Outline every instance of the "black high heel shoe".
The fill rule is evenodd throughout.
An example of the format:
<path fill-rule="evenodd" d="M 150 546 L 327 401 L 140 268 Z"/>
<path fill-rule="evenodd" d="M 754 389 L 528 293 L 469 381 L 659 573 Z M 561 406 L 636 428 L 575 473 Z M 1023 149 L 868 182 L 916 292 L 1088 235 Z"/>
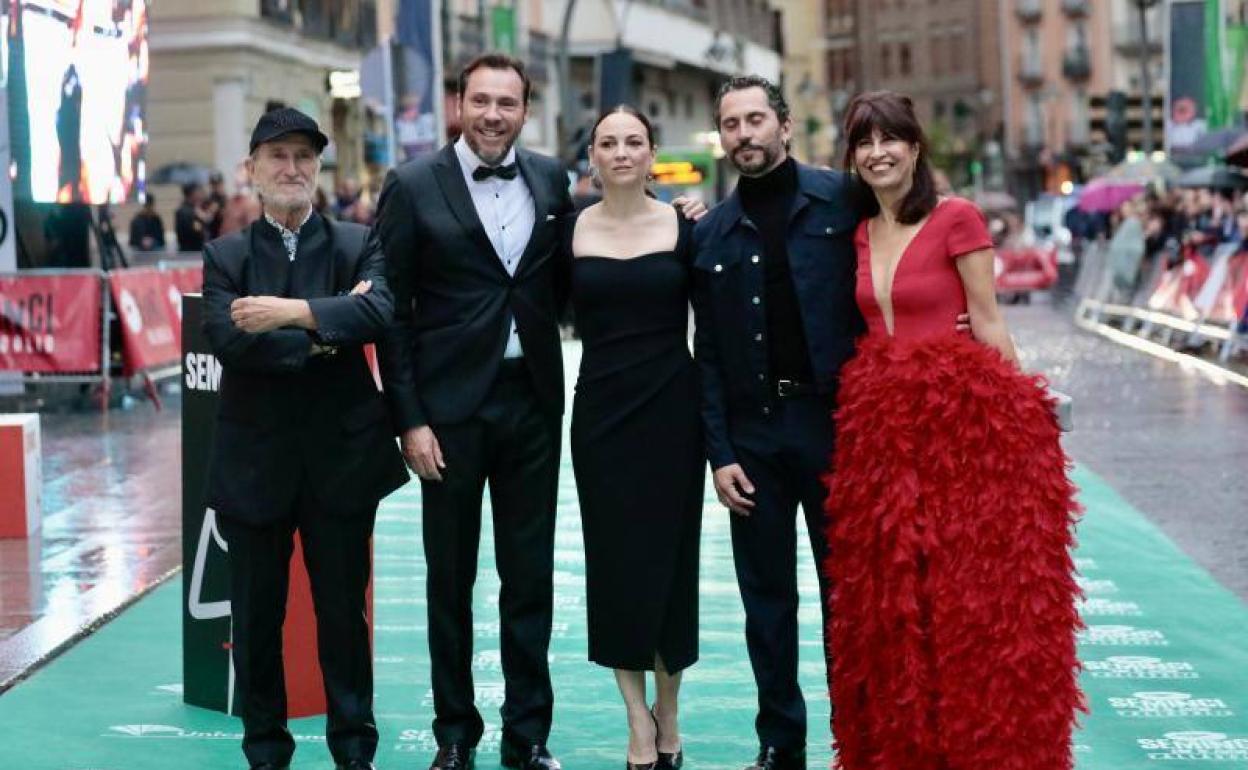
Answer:
<path fill-rule="evenodd" d="M 655 724 L 656 728 L 656 750 L 658 753 L 658 759 L 654 765 L 654 770 L 679 770 L 683 765 L 683 745 L 675 752 L 664 752 L 658 749 L 659 739 L 658 722 L 653 705 L 650 710 L 651 717 Z"/>
<path fill-rule="evenodd" d="M 661 767 L 661 761 L 663 756 L 660 752 L 658 760 L 644 763 L 634 763 L 626 758 L 626 770 L 659 770 Z M 656 751 L 657 749 L 657 720 L 654 715 L 652 708 L 650 714 L 655 723 L 656 729 Z"/>

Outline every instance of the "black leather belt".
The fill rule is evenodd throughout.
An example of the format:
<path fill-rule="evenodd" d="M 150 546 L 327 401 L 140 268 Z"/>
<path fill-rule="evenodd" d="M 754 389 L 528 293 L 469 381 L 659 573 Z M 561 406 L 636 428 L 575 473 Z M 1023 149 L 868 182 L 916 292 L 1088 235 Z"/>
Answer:
<path fill-rule="evenodd" d="M 775 382 L 775 392 L 777 397 L 782 398 L 809 396 L 819 395 L 820 391 L 817 385 L 810 383 L 804 383 L 792 380 L 784 379 L 780 379 Z"/>
<path fill-rule="evenodd" d="M 501 360 L 497 379 L 506 380 L 521 379 L 527 377 L 528 373 L 526 363 L 522 357 L 506 359 Z"/>

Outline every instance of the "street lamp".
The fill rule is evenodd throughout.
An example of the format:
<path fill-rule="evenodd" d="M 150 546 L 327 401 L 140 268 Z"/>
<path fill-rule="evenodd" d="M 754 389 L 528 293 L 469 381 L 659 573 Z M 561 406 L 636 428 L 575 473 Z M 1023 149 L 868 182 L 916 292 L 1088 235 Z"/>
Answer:
<path fill-rule="evenodd" d="M 1152 80 L 1149 66 L 1150 48 L 1148 36 L 1147 11 L 1156 5 L 1159 0 L 1134 0 L 1135 5 L 1139 12 L 1141 82 L 1143 94 L 1143 143 L 1142 147 L 1145 159 L 1151 157 L 1153 150 L 1153 128 L 1152 121 L 1153 117 L 1151 103 Z"/>

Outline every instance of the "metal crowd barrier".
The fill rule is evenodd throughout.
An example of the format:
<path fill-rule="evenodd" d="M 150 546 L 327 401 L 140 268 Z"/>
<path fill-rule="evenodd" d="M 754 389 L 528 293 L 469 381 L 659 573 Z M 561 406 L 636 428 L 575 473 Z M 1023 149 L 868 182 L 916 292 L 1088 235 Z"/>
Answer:
<path fill-rule="evenodd" d="M 1218 247 L 1207 264 L 1207 274 L 1198 281 L 1198 268 L 1193 260 L 1185 259 L 1168 268 L 1163 255 L 1157 255 L 1138 289 L 1129 296 L 1115 285 L 1107 242 L 1098 242 L 1085 246 L 1074 290 L 1077 298 L 1075 321 L 1085 327 L 1114 322 L 1124 332 L 1148 339 L 1156 337 L 1158 342 L 1172 348 L 1189 349 L 1212 343 L 1217 349 L 1219 361 L 1226 363 L 1239 350 L 1248 348 L 1248 334 L 1243 329 L 1245 307 L 1243 297 L 1248 286 L 1248 252 L 1240 251 L 1238 244 L 1224 244 Z"/>

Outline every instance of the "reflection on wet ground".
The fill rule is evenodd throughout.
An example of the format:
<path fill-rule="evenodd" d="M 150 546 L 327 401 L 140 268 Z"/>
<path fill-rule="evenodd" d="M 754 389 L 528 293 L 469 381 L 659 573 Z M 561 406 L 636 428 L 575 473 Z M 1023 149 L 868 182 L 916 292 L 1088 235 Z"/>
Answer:
<path fill-rule="evenodd" d="M 166 576 L 180 564 L 180 403 L 175 395 L 165 400 L 165 409 L 158 413 L 146 402 L 129 411 L 44 414 L 42 418 L 44 515 L 42 530 L 29 540 L 0 540 L 0 690 L 29 667 L 113 613 Z"/>
<path fill-rule="evenodd" d="M 171 394 L 160 413 L 144 402 L 129 411 L 43 415 L 44 519 L 42 532 L 30 540 L 0 540 L 0 692 L 27 668 L 50 655 L 161 580 L 180 565 L 180 401 Z M 1066 312 L 1042 303 L 1007 310 L 1026 368 L 1047 373 L 1054 384 L 1075 398 L 1075 430 L 1065 441 L 1075 459 L 1103 477 L 1221 582 L 1248 601 L 1248 473 L 1248 389 L 1212 383 L 1207 378 L 1075 329 Z"/>

